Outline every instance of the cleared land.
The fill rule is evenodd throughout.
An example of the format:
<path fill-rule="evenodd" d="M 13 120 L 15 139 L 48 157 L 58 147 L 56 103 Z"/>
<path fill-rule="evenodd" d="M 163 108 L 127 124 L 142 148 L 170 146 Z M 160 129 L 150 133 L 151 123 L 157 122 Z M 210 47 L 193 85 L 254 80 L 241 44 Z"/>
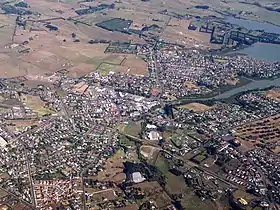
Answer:
<path fill-rule="evenodd" d="M 191 103 L 187 104 L 177 107 L 180 108 L 191 110 L 195 112 L 202 112 L 208 110 L 210 110 L 212 107 L 199 103 Z"/>
<path fill-rule="evenodd" d="M 37 120 L 35 119 L 31 119 L 29 120 L 8 120 L 6 121 L 7 123 L 8 128 L 12 130 L 23 130 L 25 127 L 30 126 L 34 126 L 39 124 Z"/>
<path fill-rule="evenodd" d="M 48 114 L 54 114 L 55 112 L 47 108 L 45 108 L 45 102 L 42 101 L 39 96 L 26 95 L 22 95 L 21 98 L 22 102 L 29 108 L 30 108 L 34 111 L 40 116 L 42 116 Z"/>
<path fill-rule="evenodd" d="M 210 39 L 210 34 L 202 33 L 197 29 L 196 31 L 188 30 L 188 27 L 191 22 L 191 20 L 185 20 L 171 19 L 162 36 L 163 39 L 169 42 L 174 43 L 185 45 L 189 47 L 218 48 L 221 46 L 209 43 Z"/>
<path fill-rule="evenodd" d="M 274 100 L 279 101 L 280 101 L 280 89 L 278 88 L 274 88 L 276 89 L 268 90 L 266 93 L 266 97 L 267 97 Z"/>

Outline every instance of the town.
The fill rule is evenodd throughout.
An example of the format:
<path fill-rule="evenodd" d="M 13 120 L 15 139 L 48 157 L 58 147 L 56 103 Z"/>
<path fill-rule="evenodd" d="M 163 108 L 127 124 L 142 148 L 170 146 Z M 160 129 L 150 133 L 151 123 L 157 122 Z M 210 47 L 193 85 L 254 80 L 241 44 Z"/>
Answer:
<path fill-rule="evenodd" d="M 5 69 L 13 57 L 17 58 L 16 64 L 20 75 L 8 76 L 9 72 L 0 78 L 0 209 L 81 209 L 120 210 L 157 209 L 161 210 L 206 209 L 280 209 L 280 86 L 280 61 L 254 58 L 241 53 L 225 54 L 219 52 L 231 48 L 224 42 L 228 35 L 234 40 L 231 45 L 247 47 L 247 37 L 241 40 L 232 37 L 233 29 L 229 26 L 231 34 L 216 24 L 212 30 L 202 24 L 198 33 L 195 26 L 206 20 L 195 15 L 180 15 L 169 10 L 157 10 L 156 16 L 151 10 L 148 24 L 139 24 L 132 20 L 134 15 L 125 14 L 132 8 L 125 9 L 126 1 L 92 1 L 51 3 L 41 0 L 44 4 L 59 7 L 50 9 L 50 15 L 46 15 L 34 1 L 21 1 L 0 3 L 2 17 L 13 17 L 12 39 L 4 46 L 5 51 L 0 57 Z M 207 42 L 186 40 L 185 44 L 171 43 L 167 33 L 169 27 L 176 27 L 181 20 L 189 33 L 211 34 Z M 213 44 L 217 31 L 223 34 L 223 50 L 212 50 L 207 47 Z M 195 4 L 187 10 L 214 12 L 209 6 Z M 148 8 L 152 1 L 131 2 L 131 7 L 140 4 Z M 98 35 L 87 36 L 82 32 L 93 28 L 98 31 Z M 107 15 L 124 10 L 125 17 Z M 265 40 L 253 40 L 252 44 Z M 256 31 L 244 30 L 250 34 Z M 207 14 L 208 20 L 214 17 Z M 82 24 L 83 30 L 77 30 Z M 33 73 L 39 70 L 45 73 Z M 262 31 L 262 36 L 269 35 Z"/>

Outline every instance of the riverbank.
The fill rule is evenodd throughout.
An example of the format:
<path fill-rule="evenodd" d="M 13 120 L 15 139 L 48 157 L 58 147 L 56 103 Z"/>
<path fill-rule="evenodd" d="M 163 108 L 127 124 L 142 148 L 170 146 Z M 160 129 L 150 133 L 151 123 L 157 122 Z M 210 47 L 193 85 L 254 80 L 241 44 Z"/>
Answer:
<path fill-rule="evenodd" d="M 194 102 L 207 102 L 207 104 L 211 101 L 220 101 L 225 100 L 244 92 L 263 89 L 267 89 L 271 87 L 280 87 L 280 78 L 271 79 L 267 79 L 251 80 L 253 79 L 243 77 L 239 85 L 236 86 L 235 85 L 233 89 L 232 86 L 228 86 L 224 87 L 226 89 L 221 89 L 217 91 L 212 92 L 211 94 L 215 94 L 217 95 L 213 95 L 209 96 L 210 94 L 196 97 L 192 97 L 181 99 L 178 100 L 173 102 L 174 105 L 181 105 Z"/>

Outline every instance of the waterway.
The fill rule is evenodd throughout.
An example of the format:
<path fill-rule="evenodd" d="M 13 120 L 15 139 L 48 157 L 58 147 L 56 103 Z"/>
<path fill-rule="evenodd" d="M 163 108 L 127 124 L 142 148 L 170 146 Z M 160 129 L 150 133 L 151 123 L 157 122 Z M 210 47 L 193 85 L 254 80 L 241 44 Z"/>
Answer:
<path fill-rule="evenodd" d="M 187 98 L 179 100 L 174 103 L 179 104 L 183 104 L 192 102 L 197 101 L 197 102 L 201 101 L 216 100 L 221 100 L 228 99 L 243 92 L 250 91 L 258 89 L 264 89 L 269 88 L 273 86 L 280 87 L 280 78 L 272 79 L 266 79 L 254 80 L 246 78 L 242 79 L 246 82 L 239 85 L 240 86 L 233 87 L 229 89 L 223 90 L 217 90 L 215 94 L 211 96 L 197 97 Z M 249 47 L 246 47 L 236 51 L 225 54 L 233 54 L 237 53 L 239 54 L 243 54 L 259 59 L 265 60 L 280 61 L 280 45 L 269 44 L 265 43 L 257 43 Z M 242 26 L 250 30 L 264 30 L 265 32 L 276 33 L 280 34 L 280 27 L 266 22 L 261 22 L 250 20 L 236 18 L 232 16 L 227 16 L 224 21 L 234 24 Z"/>
<path fill-rule="evenodd" d="M 244 54 L 257 59 L 272 61 L 280 61 L 280 45 L 264 43 L 256 43 L 252 45 L 252 46 L 241 49 L 242 50 L 235 51 L 235 53 L 239 53 Z M 228 53 L 231 54 L 233 53 Z"/>
<path fill-rule="evenodd" d="M 249 47 L 236 51 L 235 52 L 247 55 L 254 58 L 264 60 L 276 61 L 280 61 L 280 45 L 265 43 L 255 43 L 255 44 Z M 275 33 L 280 34 L 280 26 L 278 26 L 265 22 L 260 22 L 251 20 L 236 18 L 232 16 L 226 16 L 225 21 L 230 23 L 233 24 L 239 25 L 246 28 L 250 30 L 263 30 L 266 32 Z"/>
<path fill-rule="evenodd" d="M 235 24 L 246 28 L 250 30 L 264 30 L 265 32 L 274 33 L 280 34 L 280 27 L 276 25 L 271 24 L 271 23 L 255 21 L 256 20 L 250 20 L 246 19 L 236 18 L 232 16 L 228 16 L 225 18 L 225 22 L 232 23 L 230 24 Z"/>
<path fill-rule="evenodd" d="M 258 89 L 264 89 L 269 88 L 273 86 L 276 87 L 280 87 L 280 78 L 275 78 L 277 79 L 273 79 L 269 80 L 270 79 L 253 80 L 249 79 L 251 81 L 250 82 L 242 86 L 236 87 L 217 95 L 211 97 L 197 98 L 188 98 L 180 100 L 175 102 L 177 104 L 183 104 L 196 101 L 198 102 L 201 101 L 216 100 L 220 100 L 227 99 L 231 97 L 239 94 L 243 92 L 250 91 Z"/>

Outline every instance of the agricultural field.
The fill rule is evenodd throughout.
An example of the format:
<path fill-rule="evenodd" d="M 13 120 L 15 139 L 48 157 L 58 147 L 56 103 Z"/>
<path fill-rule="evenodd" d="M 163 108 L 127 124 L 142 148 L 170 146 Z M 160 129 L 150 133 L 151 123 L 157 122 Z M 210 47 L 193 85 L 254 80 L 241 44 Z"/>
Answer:
<path fill-rule="evenodd" d="M 139 57 L 135 55 L 122 55 L 118 56 L 113 55 L 109 56 L 103 59 L 101 64 L 97 67 L 95 71 L 99 72 L 104 75 L 106 75 L 110 73 L 111 72 L 116 72 L 128 74 L 137 75 L 147 75 L 148 73 L 148 66 L 146 62 Z"/>
<path fill-rule="evenodd" d="M 171 19 L 169 23 L 163 33 L 162 36 L 165 41 L 179 44 L 188 46 L 189 47 L 193 47 L 214 48 L 219 48 L 219 46 L 214 44 L 209 43 L 210 39 L 210 35 L 205 33 L 200 33 L 197 28 L 197 30 L 196 31 L 188 30 L 188 27 L 191 22 L 191 20 L 183 20 Z"/>
<path fill-rule="evenodd" d="M 108 20 L 95 24 L 98 26 L 109 31 L 116 31 L 126 33 L 128 33 L 130 25 L 133 23 L 131 22 L 133 21 L 120 18 L 115 18 Z"/>
<path fill-rule="evenodd" d="M 65 67 L 69 71 L 69 75 L 75 77 L 80 77 L 96 69 L 104 60 L 107 56 L 103 54 L 105 50 L 101 50 L 99 44 L 92 45 L 88 44 L 89 40 L 100 40 L 112 42 L 130 42 L 134 44 L 143 44 L 147 42 L 137 34 L 133 34 L 135 32 L 142 32 L 142 29 L 152 26 L 157 26 L 156 30 L 148 30 L 145 34 L 150 34 L 156 37 L 162 30 L 161 39 L 167 42 L 182 44 L 189 47 L 215 48 L 217 46 L 209 43 L 209 34 L 199 33 L 198 30 L 192 31 L 187 29 L 189 24 L 198 16 L 203 17 L 203 16 L 214 15 L 220 18 L 222 12 L 229 12 L 239 14 L 240 10 L 253 14 L 245 16 L 247 18 L 270 22 L 280 25 L 280 13 L 269 11 L 261 5 L 245 4 L 236 1 L 226 2 L 214 1 L 203 2 L 210 9 L 202 9 L 196 6 L 202 4 L 197 0 L 184 2 L 183 0 L 163 2 L 158 0 L 145 2 L 136 0 L 113 1 L 113 0 L 106 1 L 106 6 L 102 0 L 87 2 L 81 2 L 77 0 L 51 1 L 43 0 L 38 0 L 34 1 L 28 1 L 29 9 L 34 13 L 29 15 L 25 30 L 21 27 L 15 27 L 16 15 L 10 15 L 0 14 L 0 44 L 1 48 L 0 57 L 0 77 L 7 78 L 21 76 L 28 76 L 34 79 L 41 80 L 46 74 L 55 72 Z M 135 74 L 147 75 L 146 65 L 137 58 L 131 58 L 131 63 L 135 63 L 136 66 L 129 64 L 130 60 L 128 58 L 126 66 L 113 71 Z M 59 29 L 52 32 L 46 28 L 46 23 Z M 188 15 L 189 19 L 182 20 L 175 18 L 181 15 Z M 113 66 L 102 68 L 105 72 Z M 132 30 L 132 34 L 127 34 L 130 28 Z M 130 51 L 136 46 L 132 45 Z M 95 25 L 101 25 L 101 28 Z M 87 51 L 86 54 L 81 51 Z"/>
<path fill-rule="evenodd" d="M 279 147 L 278 143 L 280 138 L 280 115 L 278 114 L 273 116 L 256 121 L 249 124 L 246 124 L 239 127 L 235 128 L 236 134 L 239 137 L 254 144 L 261 144 L 269 146 L 274 151 L 279 154 Z"/>

